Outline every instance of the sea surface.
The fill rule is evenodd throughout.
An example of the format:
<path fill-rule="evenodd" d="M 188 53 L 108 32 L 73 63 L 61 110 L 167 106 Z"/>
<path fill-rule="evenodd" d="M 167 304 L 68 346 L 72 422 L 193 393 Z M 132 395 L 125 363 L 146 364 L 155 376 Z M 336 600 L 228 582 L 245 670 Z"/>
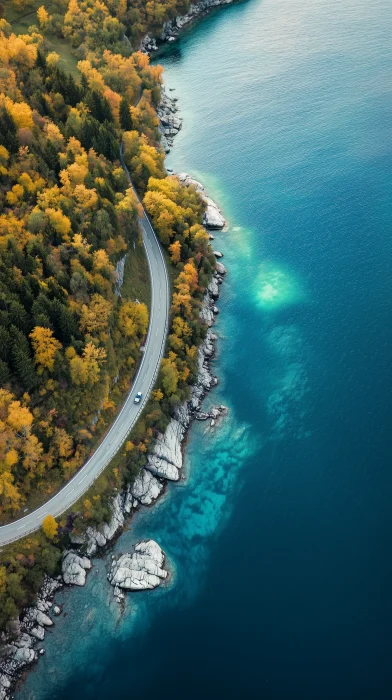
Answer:
<path fill-rule="evenodd" d="M 227 403 L 231 412 L 220 429 L 210 434 L 203 423 L 192 427 L 186 461 L 186 480 L 169 488 L 164 499 L 151 509 L 142 511 L 115 545 L 115 551 L 127 551 L 136 540 L 153 536 L 166 551 L 171 575 L 169 584 L 153 592 L 129 595 L 125 615 L 120 617 L 105 576 L 111 555 L 97 561 L 85 588 L 60 594 L 66 612 L 47 635 L 45 655 L 17 695 L 18 700 L 98 700 L 122 698 L 186 700 L 256 698 L 267 700 L 382 700 L 391 698 L 392 548 L 391 369 L 392 313 L 392 116 L 392 0 L 253 0 L 217 11 L 187 31 L 161 55 L 167 85 L 178 98 L 184 122 L 167 165 L 200 178 L 228 216 L 228 230 L 217 234 L 214 245 L 222 251 L 229 272 L 222 290 L 218 323 L 219 351 L 213 366 L 221 381 L 206 403 Z"/>

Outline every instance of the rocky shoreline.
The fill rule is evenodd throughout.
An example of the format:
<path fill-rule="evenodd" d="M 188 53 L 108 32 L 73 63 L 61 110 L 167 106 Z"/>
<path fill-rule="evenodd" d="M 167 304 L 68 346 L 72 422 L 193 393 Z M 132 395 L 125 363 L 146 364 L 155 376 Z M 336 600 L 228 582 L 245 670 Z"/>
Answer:
<path fill-rule="evenodd" d="M 187 13 L 183 15 L 178 15 L 164 23 L 162 29 L 158 35 L 147 34 L 142 40 L 140 45 L 140 49 L 147 54 L 154 52 L 158 49 L 158 44 L 166 42 L 171 42 L 175 40 L 182 29 L 196 20 L 207 14 L 212 8 L 230 4 L 239 0 L 201 0 L 196 4 L 191 4 Z"/>
<path fill-rule="evenodd" d="M 162 494 L 168 481 L 178 481 L 181 477 L 184 449 L 188 431 L 193 420 L 208 421 L 210 429 L 216 428 L 229 410 L 224 405 L 214 406 L 207 412 L 202 410 L 201 404 L 208 391 L 218 384 L 218 379 L 211 374 L 210 362 L 214 355 L 217 337 L 212 330 L 218 311 L 216 304 L 224 277 L 227 271 L 223 264 L 217 261 L 216 269 L 206 292 L 199 315 L 207 326 L 206 338 L 198 348 L 198 374 L 196 383 L 192 386 L 190 400 L 178 406 L 164 433 L 159 435 L 147 457 L 147 461 L 133 483 L 113 499 L 111 505 L 112 518 L 100 528 L 89 527 L 83 536 L 71 536 L 72 549 L 64 551 L 61 566 L 62 574 L 54 578 L 46 576 L 34 606 L 25 609 L 23 615 L 10 626 L 9 633 L 0 633 L 0 700 L 9 700 L 12 696 L 12 690 L 23 674 L 46 652 L 42 645 L 46 629 L 54 624 L 52 617 L 60 615 L 62 611 L 54 602 L 55 593 L 64 586 L 85 586 L 88 571 L 92 568 L 91 558 L 100 554 L 121 533 L 125 524 L 140 507 L 152 505 Z M 157 543 L 150 539 L 134 545 L 134 554 L 125 553 L 117 559 L 113 557 L 108 579 L 117 602 L 122 603 L 125 597 L 124 591 L 144 590 L 154 588 L 167 578 L 168 573 L 163 567 L 165 555 Z M 182 120 L 178 115 L 177 98 L 169 96 L 163 86 L 160 104 L 157 111 L 160 122 L 161 144 L 166 153 L 170 151 L 174 137 L 181 130 Z M 209 198 L 202 184 L 184 172 L 177 175 L 183 184 L 194 186 L 207 205 L 203 223 L 209 233 L 210 240 L 215 240 L 211 230 L 222 230 L 226 223 L 217 204 Z M 160 40 L 168 41 L 183 27 L 213 7 L 233 2 L 233 0 L 203 0 L 199 5 L 192 5 L 187 15 L 173 19 L 164 26 Z M 120 294 L 125 262 L 123 257 L 116 292 Z M 217 259 L 223 257 L 219 251 L 213 251 Z"/>
<path fill-rule="evenodd" d="M 101 528 L 89 527 L 83 536 L 71 536 L 72 549 L 63 552 L 62 565 L 62 575 L 55 578 L 47 576 L 37 598 L 35 605 L 26 609 L 20 619 L 13 622 L 8 633 L 0 634 L 0 700 L 8 700 L 11 696 L 12 689 L 22 675 L 45 651 L 41 644 L 45 635 L 45 629 L 54 625 L 49 614 L 60 615 L 61 609 L 54 604 L 55 592 L 65 585 L 84 586 L 88 571 L 93 567 L 90 558 L 100 553 L 122 530 L 126 521 L 141 505 L 149 506 L 163 493 L 167 481 L 178 481 L 181 477 L 184 447 L 188 430 L 193 420 L 208 421 L 211 429 L 217 426 L 227 412 L 226 406 L 214 406 L 208 413 L 202 410 L 201 405 L 206 393 L 219 382 L 211 373 L 210 360 L 214 356 L 217 337 L 212 330 L 218 310 L 216 304 L 226 271 L 223 263 L 217 262 L 216 269 L 206 292 L 200 314 L 207 327 L 206 337 L 198 351 L 198 378 L 191 390 L 190 400 L 178 406 L 164 433 L 159 435 L 147 457 L 147 461 L 133 483 L 115 497 L 111 504 L 112 517 L 109 523 L 105 523 Z M 123 590 L 141 590 L 156 587 L 168 576 L 163 568 L 164 554 L 156 542 L 150 541 L 136 544 L 134 554 L 125 554 L 113 563 L 108 578 L 113 587 L 116 600 L 120 603 L 124 598 Z M 211 208 L 211 218 L 206 216 L 205 227 L 223 228 L 225 222 L 217 205 L 208 198 L 201 184 L 184 173 L 179 178 L 187 185 L 194 184 L 204 198 L 208 199 L 207 208 Z M 216 257 L 222 256 L 217 250 Z"/>

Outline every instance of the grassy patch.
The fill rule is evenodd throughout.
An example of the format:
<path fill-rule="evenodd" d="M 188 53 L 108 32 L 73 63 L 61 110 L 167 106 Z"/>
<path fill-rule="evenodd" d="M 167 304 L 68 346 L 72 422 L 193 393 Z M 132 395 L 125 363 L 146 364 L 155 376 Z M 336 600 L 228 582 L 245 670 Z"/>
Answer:
<path fill-rule="evenodd" d="M 37 9 L 44 4 L 45 8 L 49 14 L 64 14 L 64 10 L 55 3 L 44 3 L 43 0 L 34 0 L 30 7 L 26 7 L 22 12 L 18 11 L 12 6 L 11 2 L 7 2 L 6 7 L 6 19 L 12 26 L 13 31 L 17 34 L 26 34 L 29 27 L 33 25 L 38 25 L 37 14 Z M 80 79 L 80 73 L 77 68 L 78 59 L 73 55 L 71 47 L 67 40 L 52 33 L 44 33 L 45 42 L 49 51 L 55 51 L 60 55 L 59 68 L 65 72 L 71 74 L 76 80 Z"/>
<path fill-rule="evenodd" d="M 50 15 L 57 14 L 64 15 L 64 10 L 57 4 L 53 2 L 44 2 L 44 0 L 33 0 L 30 4 L 20 11 L 15 8 L 10 0 L 5 3 L 6 7 L 5 19 L 12 25 L 15 32 L 25 33 L 29 26 L 34 24 L 38 25 L 37 14 L 37 9 L 43 5 Z"/>
<path fill-rule="evenodd" d="M 72 74 L 73 78 L 78 82 L 80 79 L 81 75 L 77 67 L 78 59 L 77 57 L 73 55 L 71 47 L 67 40 L 63 38 L 60 38 L 54 35 L 47 34 L 45 37 L 46 43 L 49 51 L 56 51 L 60 56 L 58 67 L 66 73 Z"/>
<path fill-rule="evenodd" d="M 138 300 L 146 304 L 150 309 L 151 299 L 151 291 L 150 278 L 147 259 L 142 241 L 139 238 L 134 244 L 134 248 L 131 248 L 130 252 L 127 257 L 125 265 L 124 280 L 121 292 L 124 299 L 131 300 Z"/>

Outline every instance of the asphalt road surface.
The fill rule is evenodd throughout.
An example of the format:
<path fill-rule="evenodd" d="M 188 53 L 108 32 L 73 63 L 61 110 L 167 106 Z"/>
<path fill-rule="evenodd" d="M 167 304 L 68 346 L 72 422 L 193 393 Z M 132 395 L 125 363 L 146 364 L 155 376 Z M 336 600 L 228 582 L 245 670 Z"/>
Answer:
<path fill-rule="evenodd" d="M 0 546 L 19 539 L 41 527 L 42 522 L 46 515 L 51 514 L 56 517 L 62 514 L 82 496 L 106 467 L 119 449 L 140 415 L 154 385 L 164 351 L 167 331 L 170 294 L 167 268 L 163 254 L 153 229 L 145 213 L 140 221 L 145 249 L 149 266 L 151 282 L 151 303 L 149 327 L 145 348 L 140 365 L 131 390 L 122 409 L 102 442 L 86 463 L 78 472 L 59 492 L 43 505 L 20 519 L 0 527 Z M 135 404 L 134 399 L 137 392 L 142 392 L 143 396 L 141 404 Z M 124 168 L 129 178 L 128 170 L 123 162 Z"/>

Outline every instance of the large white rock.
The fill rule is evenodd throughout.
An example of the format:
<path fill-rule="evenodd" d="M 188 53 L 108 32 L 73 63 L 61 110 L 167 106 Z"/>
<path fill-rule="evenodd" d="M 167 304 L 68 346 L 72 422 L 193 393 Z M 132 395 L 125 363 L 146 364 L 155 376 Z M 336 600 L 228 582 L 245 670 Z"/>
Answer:
<path fill-rule="evenodd" d="M 158 498 L 163 488 L 163 484 L 159 482 L 157 478 L 149 471 L 142 468 L 131 487 L 131 492 L 134 498 L 144 505 L 149 505 Z"/>
<path fill-rule="evenodd" d="M 86 557 L 80 556 L 76 553 L 72 551 L 66 551 L 63 557 L 62 564 L 62 573 L 64 582 L 68 585 L 75 585 L 84 586 L 86 579 L 86 570 L 91 569 L 91 561 Z"/>
<path fill-rule="evenodd" d="M 169 480 L 176 481 L 179 479 L 179 471 L 177 467 L 169 462 L 156 456 L 157 455 L 153 454 L 148 456 L 148 460 L 145 468 L 147 469 L 155 475 L 161 478 L 164 478 Z"/>
<path fill-rule="evenodd" d="M 155 455 L 171 463 L 179 469 L 182 468 L 183 461 L 182 448 L 182 442 L 184 435 L 184 426 L 175 419 L 172 419 L 166 429 L 164 434 L 159 434 L 152 450 Z"/>
<path fill-rule="evenodd" d="M 207 207 L 204 215 L 203 222 L 206 227 L 210 229 L 218 230 L 222 229 L 225 225 L 225 220 L 220 211 L 218 207 L 210 198 L 206 198 Z"/>
<path fill-rule="evenodd" d="M 164 560 L 164 554 L 158 544 L 152 540 L 148 540 L 140 543 L 135 546 L 135 552 L 132 554 L 125 554 L 120 557 L 118 561 L 113 562 L 111 573 L 109 575 L 109 579 L 113 587 L 129 590 L 141 590 L 152 589 L 158 586 L 167 576 L 167 572 L 162 567 Z"/>
<path fill-rule="evenodd" d="M 36 619 L 37 623 L 41 626 L 52 626 L 53 622 L 50 617 L 38 609 L 36 612 Z"/>
<path fill-rule="evenodd" d="M 201 309 L 200 312 L 200 318 L 205 322 L 208 327 L 210 327 L 213 325 L 214 321 L 213 307 L 211 308 L 208 304 L 204 304 Z"/>
<path fill-rule="evenodd" d="M 127 258 L 127 253 L 117 262 L 116 267 L 115 273 L 116 277 L 115 286 L 115 293 L 117 296 L 121 296 L 121 289 L 123 284 L 124 278 L 126 258 Z"/>
<path fill-rule="evenodd" d="M 13 644 L 8 644 L 2 648 L 2 657 L 1 661 L 2 667 L 2 672 L 11 677 L 25 666 L 30 664 L 37 659 L 37 654 L 33 649 L 26 647 L 18 647 Z"/>

